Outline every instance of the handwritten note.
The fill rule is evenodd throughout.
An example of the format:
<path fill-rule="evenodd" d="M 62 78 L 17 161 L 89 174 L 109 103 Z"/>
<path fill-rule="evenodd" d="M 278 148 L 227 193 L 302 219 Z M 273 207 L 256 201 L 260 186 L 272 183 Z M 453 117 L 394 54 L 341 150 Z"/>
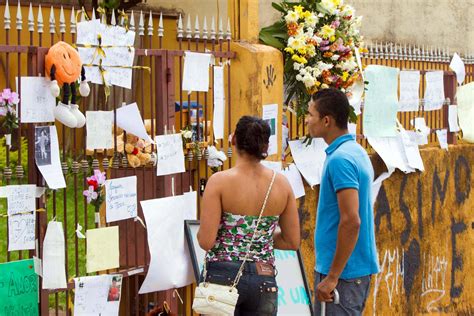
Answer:
<path fill-rule="evenodd" d="M 322 138 L 313 138 L 311 145 L 307 146 L 302 140 L 295 140 L 289 142 L 290 149 L 296 166 L 308 184 L 312 187 L 315 185 L 320 184 L 322 172 L 322 170 L 326 156 L 325 150 L 327 145 Z"/>
<path fill-rule="evenodd" d="M 137 215 L 137 176 L 129 176 L 131 177 L 126 177 L 107 180 L 105 184 L 106 196 L 106 221 L 111 222 L 131 218 L 135 218 Z"/>
<path fill-rule="evenodd" d="M 98 31 L 101 26 L 99 18 L 94 20 L 85 21 L 77 23 L 77 35 L 76 44 L 99 45 L 98 36 Z M 84 59 L 83 62 L 87 62 Z"/>
<path fill-rule="evenodd" d="M 32 316 L 38 315 L 38 277 L 34 269 L 34 259 L 28 259 L 26 260 L 14 261 L 6 263 L 0 264 L 0 312 L 4 315 L 16 315 L 21 316 L 25 315 Z"/>
<path fill-rule="evenodd" d="M 66 288 L 67 286 L 65 266 L 65 243 L 63 227 L 61 222 L 53 221 L 49 221 L 43 244 L 43 281 L 42 285 L 43 289 L 53 289 Z"/>
<path fill-rule="evenodd" d="M 34 211 L 33 213 L 12 215 L 8 216 L 9 237 L 8 240 L 8 251 L 23 250 L 35 249 L 35 225 L 36 215 Z"/>
<path fill-rule="evenodd" d="M 204 53 L 198 53 L 186 51 L 185 53 L 184 62 L 182 89 L 189 92 L 194 91 L 200 91 L 207 92 L 209 88 L 209 67 L 212 55 Z"/>
<path fill-rule="evenodd" d="M 439 144 L 442 149 L 448 150 L 447 133 L 447 129 L 443 129 L 439 130 L 436 130 L 436 133 Z"/>
<path fill-rule="evenodd" d="M 53 111 L 56 105 L 55 97 L 51 94 L 49 86 L 51 82 L 44 77 L 20 77 L 21 85 L 22 89 L 20 94 L 21 106 L 21 123 L 31 123 L 54 122 L 55 120 Z"/>
<path fill-rule="evenodd" d="M 402 112 L 411 111 L 418 111 L 419 107 L 419 97 L 420 75 L 420 71 L 400 71 L 400 96 L 398 106 L 398 111 Z"/>
<path fill-rule="evenodd" d="M 87 272 L 88 273 L 110 269 L 117 268 L 119 267 L 119 231 L 118 226 L 110 226 L 112 227 L 107 227 L 87 230 L 86 234 L 87 236 L 86 242 L 87 244 L 87 260 L 86 264 Z"/>
<path fill-rule="evenodd" d="M 57 132 L 55 125 L 49 126 L 50 134 L 50 150 L 51 163 L 46 165 L 38 163 L 41 160 L 35 160 L 36 164 L 47 184 L 50 189 L 56 189 L 65 188 L 66 184 L 63 172 L 62 171 L 60 158 L 59 153 L 59 146 Z M 35 128 L 35 134 L 39 134 L 37 133 L 40 132 L 40 128 Z"/>
<path fill-rule="evenodd" d="M 7 199 L 8 215 L 12 215 L 26 212 L 30 212 L 35 211 L 36 207 L 36 185 L 11 185 L 7 187 L 6 191 L 7 195 Z"/>
<path fill-rule="evenodd" d="M 444 88 L 444 71 L 431 71 L 426 73 L 425 77 L 426 79 L 426 88 L 424 96 L 424 110 L 428 111 L 441 109 L 445 99 Z"/>
<path fill-rule="evenodd" d="M 367 136 L 376 137 L 391 137 L 396 136 L 396 122 L 398 98 L 397 96 L 398 84 L 398 79 L 399 69 L 390 67 L 374 65 L 371 65 L 366 68 L 365 73 L 366 78 L 369 82 L 365 96 L 365 104 L 363 116 L 363 134 Z"/>
<path fill-rule="evenodd" d="M 463 132 L 463 139 L 469 142 L 474 143 L 474 86 L 474 81 L 458 88 L 456 95 L 458 106 L 458 110 L 459 124 Z"/>
<path fill-rule="evenodd" d="M 224 82 L 224 67 L 220 66 L 214 66 L 214 82 L 213 80 L 214 87 L 214 98 L 213 121 L 213 131 L 215 140 L 224 138 L 225 105 Z"/>
<path fill-rule="evenodd" d="M 86 111 L 86 124 L 87 136 L 86 141 L 87 145 L 87 149 L 91 150 L 96 149 L 107 149 L 113 147 L 113 137 L 112 133 L 113 117 L 113 111 Z"/>
<path fill-rule="evenodd" d="M 182 139 L 180 134 L 171 134 L 167 135 L 160 135 L 155 137 L 155 141 L 157 148 L 157 176 L 179 173 L 184 172 L 185 170 L 184 156 Z"/>
<path fill-rule="evenodd" d="M 118 315 L 121 296 L 122 279 L 122 275 L 112 275 L 104 274 L 102 275 L 81 277 L 74 279 L 75 286 L 74 307 L 74 315 L 79 316 L 102 315 Z"/>

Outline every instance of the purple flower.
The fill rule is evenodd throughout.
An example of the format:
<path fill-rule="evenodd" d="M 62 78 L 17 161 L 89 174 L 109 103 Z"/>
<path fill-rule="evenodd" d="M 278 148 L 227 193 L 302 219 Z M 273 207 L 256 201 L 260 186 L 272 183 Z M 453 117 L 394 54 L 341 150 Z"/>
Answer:
<path fill-rule="evenodd" d="M 1 97 L 5 102 L 9 100 L 11 97 L 11 90 L 9 88 L 5 88 L 7 89 L 4 89 L 1 95 Z"/>
<path fill-rule="evenodd" d="M 90 204 L 92 200 L 96 200 L 98 196 L 97 192 L 94 191 L 94 187 L 93 186 L 89 186 L 88 190 L 84 190 L 83 193 L 84 196 L 87 197 L 87 203 Z"/>
<path fill-rule="evenodd" d="M 331 23 L 331 27 L 335 29 L 339 27 L 340 25 L 340 21 L 338 20 L 336 20 Z"/>
<path fill-rule="evenodd" d="M 11 104 L 18 104 L 19 102 L 19 98 L 17 93 L 16 92 L 12 92 L 9 98 L 8 99 L 8 103 Z"/>
<path fill-rule="evenodd" d="M 323 46 L 325 47 L 320 46 L 319 49 L 321 51 L 328 51 L 330 48 L 330 46 Z"/>
<path fill-rule="evenodd" d="M 0 108 L 0 116 L 6 116 L 7 112 L 7 108 L 2 106 Z"/>
<path fill-rule="evenodd" d="M 94 175 L 91 177 L 95 177 L 95 179 L 99 185 L 101 185 L 105 183 L 106 179 L 105 172 L 101 172 L 101 171 L 97 169 L 95 170 L 94 171 Z"/>

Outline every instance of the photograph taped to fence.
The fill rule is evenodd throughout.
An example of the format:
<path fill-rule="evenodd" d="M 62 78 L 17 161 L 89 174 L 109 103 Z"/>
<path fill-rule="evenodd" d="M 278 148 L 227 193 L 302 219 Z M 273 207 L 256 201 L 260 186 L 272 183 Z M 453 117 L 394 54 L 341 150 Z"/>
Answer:
<path fill-rule="evenodd" d="M 49 126 L 44 126 L 40 127 L 35 127 L 35 157 L 37 165 L 42 166 L 47 165 L 51 165 L 51 137 L 50 130 Z"/>
<path fill-rule="evenodd" d="M 277 272 L 276 280 L 278 285 L 278 315 L 313 315 L 313 311 L 311 297 L 302 259 L 299 251 L 291 251 L 275 250 L 275 264 Z M 194 271 L 195 279 L 199 280 L 200 271 L 202 270 L 205 255 L 205 251 L 200 247 L 197 238 L 197 234 L 200 224 L 198 220 L 185 220 L 185 226 L 186 238 Z"/>

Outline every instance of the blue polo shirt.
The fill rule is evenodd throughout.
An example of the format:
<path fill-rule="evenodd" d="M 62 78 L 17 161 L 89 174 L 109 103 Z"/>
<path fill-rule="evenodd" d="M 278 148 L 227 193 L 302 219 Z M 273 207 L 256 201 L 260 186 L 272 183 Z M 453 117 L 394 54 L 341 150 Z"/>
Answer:
<path fill-rule="evenodd" d="M 318 206 L 315 235 L 316 271 L 322 274 L 328 275 L 335 254 L 340 214 L 337 198 L 337 192 L 342 189 L 351 188 L 358 190 L 359 202 L 359 214 L 361 222 L 358 240 L 354 249 L 340 277 L 342 279 L 350 279 L 374 274 L 379 272 L 378 257 L 376 249 L 373 208 L 371 202 L 371 188 L 374 176 L 373 167 L 365 150 L 355 141 L 355 137 L 349 133 L 335 139 L 326 149 L 327 156 L 323 167 Z"/>

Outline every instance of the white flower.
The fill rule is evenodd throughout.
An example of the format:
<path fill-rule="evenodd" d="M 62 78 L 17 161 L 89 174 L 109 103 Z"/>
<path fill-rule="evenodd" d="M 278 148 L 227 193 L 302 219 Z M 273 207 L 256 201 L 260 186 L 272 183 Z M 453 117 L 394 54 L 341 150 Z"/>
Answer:
<path fill-rule="evenodd" d="M 306 18 L 305 19 L 305 25 L 308 27 L 314 28 L 318 22 L 319 20 L 319 18 L 313 13 L 312 13 Z"/>
<path fill-rule="evenodd" d="M 299 14 L 297 12 L 290 10 L 285 17 L 285 21 L 288 23 L 295 23 L 297 22 L 299 18 Z"/>
<path fill-rule="evenodd" d="M 332 0 L 322 0 L 321 2 L 321 6 L 332 15 L 336 13 L 337 8 L 337 4 Z"/>
<path fill-rule="evenodd" d="M 353 7 L 349 5 L 345 5 L 343 8 L 341 13 L 343 17 L 354 16 L 355 12 L 354 8 Z"/>
<path fill-rule="evenodd" d="M 330 58 L 334 61 L 337 61 L 339 59 L 340 55 L 335 54 Z"/>
<path fill-rule="evenodd" d="M 304 67 L 302 66 L 304 65 L 296 62 L 294 62 L 293 66 L 294 70 L 298 70 L 302 68 L 300 67 Z"/>
<path fill-rule="evenodd" d="M 325 70 L 329 70 L 333 68 L 335 66 L 332 64 L 328 64 L 321 61 L 319 61 L 317 65 L 319 69 L 319 70 L 323 71 Z"/>
<path fill-rule="evenodd" d="M 303 38 L 301 37 L 290 37 L 288 40 L 288 47 L 290 47 L 295 50 L 299 50 L 301 48 L 305 47 L 305 42 Z"/>
<path fill-rule="evenodd" d="M 189 139 L 191 139 L 193 134 L 192 131 L 186 130 L 188 131 L 183 131 L 182 133 L 184 138 Z"/>
<path fill-rule="evenodd" d="M 215 146 L 209 146 L 208 149 L 209 153 L 208 166 L 211 167 L 218 167 L 222 165 L 224 161 L 228 160 L 224 152 L 217 150 Z"/>
<path fill-rule="evenodd" d="M 354 58 L 352 58 L 350 59 L 345 61 L 340 64 L 339 65 L 340 69 L 341 67 L 342 71 L 345 71 L 349 72 L 351 71 L 357 67 L 357 63 L 355 62 Z"/>
<path fill-rule="evenodd" d="M 321 86 L 322 89 L 326 89 L 330 87 L 326 84 L 324 82 Z"/>
<path fill-rule="evenodd" d="M 303 81 L 303 76 L 301 74 L 297 74 L 296 76 L 296 80 L 301 81 Z"/>
<path fill-rule="evenodd" d="M 314 86 L 316 82 L 315 78 L 309 75 L 305 75 L 307 76 L 304 76 L 302 82 L 303 80 L 303 82 L 307 88 L 310 88 Z"/>

